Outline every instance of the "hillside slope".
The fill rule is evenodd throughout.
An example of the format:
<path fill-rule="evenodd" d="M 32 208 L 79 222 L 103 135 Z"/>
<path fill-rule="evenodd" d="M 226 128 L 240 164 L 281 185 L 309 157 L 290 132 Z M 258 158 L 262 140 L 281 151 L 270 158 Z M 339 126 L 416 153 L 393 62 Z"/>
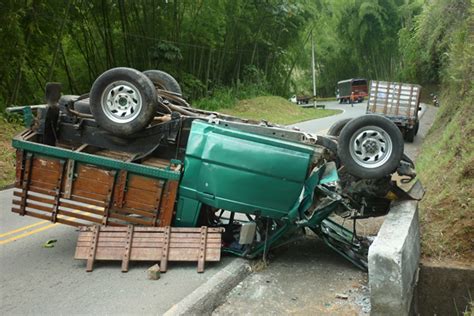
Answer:
<path fill-rule="evenodd" d="M 263 119 L 274 123 L 286 125 L 308 120 L 330 116 L 342 112 L 338 110 L 332 110 L 308 108 L 303 108 L 292 103 L 281 97 L 275 96 L 261 96 L 256 98 L 241 100 L 233 107 L 220 109 L 217 111 L 227 114 L 249 119 L 259 120 Z"/>
<path fill-rule="evenodd" d="M 471 101 L 474 97 L 471 93 L 471 97 L 463 100 L 455 100 L 451 95 L 443 98 L 444 102 L 450 102 L 457 103 L 457 110 L 453 112 L 447 107 L 440 109 L 438 116 L 423 146 L 417 165 L 421 179 L 425 187 L 427 193 L 421 204 L 422 242 L 424 255 L 437 258 L 446 257 L 454 259 L 465 259 L 474 260 L 474 136 L 474 110 Z"/>

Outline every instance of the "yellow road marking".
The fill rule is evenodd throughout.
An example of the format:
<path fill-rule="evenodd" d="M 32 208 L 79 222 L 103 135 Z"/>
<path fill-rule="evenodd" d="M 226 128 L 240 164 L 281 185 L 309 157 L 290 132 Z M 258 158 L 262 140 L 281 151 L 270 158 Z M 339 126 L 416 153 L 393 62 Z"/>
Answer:
<path fill-rule="evenodd" d="M 21 227 L 17 229 L 0 234 L 0 238 L 2 238 L 6 236 L 20 232 L 24 230 L 26 230 L 30 228 L 35 227 L 39 225 L 47 224 L 49 222 L 45 221 L 41 221 L 33 224 Z"/>
<path fill-rule="evenodd" d="M 3 240 L 0 241 L 0 245 L 2 245 L 7 244 L 12 242 L 29 236 L 54 227 L 58 224 L 57 223 L 53 223 L 47 225 L 25 233 Z M 72 219 L 70 220 L 74 221 L 78 219 L 67 216 L 58 215 L 59 218 Z M 28 226 L 22 227 L 22 229 L 17 229 L 20 231 L 25 230 L 23 229 L 30 228 L 33 224 Z M 82 214 L 84 213 L 83 211 L 75 210 L 74 213 Z M 8 232 L 8 234 L 13 233 L 13 230 L 12 232 Z M 39 222 L 42 223 L 49 223 L 47 222 Z M 39 223 L 34 223 L 37 224 Z"/>
<path fill-rule="evenodd" d="M 33 230 L 29 232 L 26 232 L 22 234 L 15 236 L 5 240 L 0 241 L 0 245 L 6 244 L 17 240 L 31 235 L 51 228 L 55 226 L 56 226 L 55 222 L 54 224 L 50 224 L 46 226 Z"/>

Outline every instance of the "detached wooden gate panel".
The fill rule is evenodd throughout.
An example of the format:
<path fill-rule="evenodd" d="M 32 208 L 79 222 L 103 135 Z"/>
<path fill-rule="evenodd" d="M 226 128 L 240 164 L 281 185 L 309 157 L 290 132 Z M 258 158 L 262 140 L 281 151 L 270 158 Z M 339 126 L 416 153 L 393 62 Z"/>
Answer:
<path fill-rule="evenodd" d="M 94 226 L 81 228 L 76 249 L 75 258 L 88 260 L 86 271 L 92 271 L 94 260 L 105 260 L 122 261 L 122 271 L 127 271 L 129 261 L 152 261 L 159 262 L 161 271 L 166 272 L 168 261 L 198 261 L 198 272 L 203 272 L 205 261 L 219 261 L 221 256 L 221 235 L 224 230 L 223 228 L 209 228 L 204 226 L 199 228 L 153 227 L 108 227 Z"/>

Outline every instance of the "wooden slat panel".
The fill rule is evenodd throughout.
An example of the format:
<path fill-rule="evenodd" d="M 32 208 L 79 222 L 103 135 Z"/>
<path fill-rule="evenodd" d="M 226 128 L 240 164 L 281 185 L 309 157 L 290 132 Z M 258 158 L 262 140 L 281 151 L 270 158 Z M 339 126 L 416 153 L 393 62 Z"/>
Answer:
<path fill-rule="evenodd" d="M 205 227 L 197 228 L 145 227 L 137 227 L 130 226 L 122 228 L 100 227 L 100 234 L 96 235 L 94 231 L 99 232 L 98 227 L 81 227 L 75 254 L 75 259 L 88 259 L 88 267 L 92 267 L 94 260 L 122 260 L 122 271 L 128 271 L 128 261 L 160 261 L 160 271 L 165 272 L 168 261 L 198 261 L 198 273 L 203 271 L 205 261 L 219 261 L 221 254 L 221 240 L 222 228 L 209 228 Z M 91 261 L 90 249 L 94 249 L 94 257 Z M 207 234 L 207 230 L 212 231 Z"/>
<path fill-rule="evenodd" d="M 57 181 L 58 181 L 59 173 L 57 172 L 55 173 L 50 170 L 47 170 L 38 168 L 34 168 L 32 169 L 31 180 L 34 181 L 38 181 L 46 183 L 50 183 L 56 185 Z"/>
<path fill-rule="evenodd" d="M 181 245 L 192 244 L 199 244 L 200 240 L 198 239 L 183 239 L 177 238 L 173 236 L 170 240 L 170 244 L 177 247 L 181 247 Z M 113 243 L 119 242 L 120 243 L 126 243 L 126 238 L 124 234 L 117 238 L 110 236 L 105 237 L 101 235 L 98 241 L 106 243 L 110 242 Z M 156 238 L 146 238 L 134 237 L 133 241 L 144 243 L 148 243 L 152 244 L 157 243 L 163 243 L 163 237 L 161 236 Z M 214 238 L 207 238 L 206 241 L 207 243 L 212 244 L 221 245 L 221 239 L 219 235 L 218 237 Z M 92 241 L 92 236 L 88 236 L 86 237 L 81 234 L 79 238 L 78 237 L 78 242 L 82 242 L 86 243 Z"/>
<path fill-rule="evenodd" d="M 166 229 L 163 227 L 135 227 L 134 233 L 141 232 L 146 232 L 157 233 L 162 232 Z M 190 227 L 171 227 L 171 232 L 188 233 L 198 234 L 200 232 L 195 230 L 198 228 Z M 123 232 L 123 228 L 107 227 L 101 227 L 101 236 L 103 232 Z M 225 231 L 223 227 L 209 227 L 208 230 L 209 233 L 213 232 L 214 233 L 221 233 Z M 86 233 L 89 232 L 89 228 L 84 228 L 85 229 L 80 231 L 82 232 Z"/>
<path fill-rule="evenodd" d="M 153 222 L 137 218 L 128 216 L 122 215 L 115 213 L 111 213 L 109 217 L 114 218 L 122 220 L 125 222 L 142 225 L 148 226 L 152 226 L 153 224 Z"/>
<path fill-rule="evenodd" d="M 160 226 L 171 226 L 172 218 L 174 213 L 174 209 L 176 198 L 178 187 L 178 181 L 168 181 L 166 184 L 165 194 L 164 194 L 159 216 Z"/>
<path fill-rule="evenodd" d="M 158 199 L 160 195 L 157 191 L 157 193 L 153 193 L 139 189 L 130 187 L 129 186 L 125 195 L 125 201 L 134 201 L 139 203 L 146 204 L 152 206 L 156 205 L 157 197 Z"/>
<path fill-rule="evenodd" d="M 157 248 L 132 248 L 131 253 L 130 260 L 135 261 L 158 261 L 161 257 L 161 250 Z M 198 248 L 184 249 L 170 248 L 168 261 L 197 261 L 199 250 Z M 96 260 L 104 260 L 117 261 L 122 259 L 124 249 L 123 247 L 111 248 L 105 248 L 98 246 L 96 254 Z M 214 248 L 206 249 L 206 261 L 219 261 L 220 257 L 221 249 Z M 76 247 L 75 259 L 87 259 L 89 252 L 89 246 L 85 247 Z"/>
<path fill-rule="evenodd" d="M 92 193 L 103 196 L 107 195 L 110 189 L 110 185 L 95 181 L 85 178 L 77 178 L 73 183 L 73 188 L 72 192 L 80 191 Z"/>
<path fill-rule="evenodd" d="M 127 200 L 124 204 L 123 208 L 124 210 L 131 209 L 136 209 L 140 210 L 145 211 L 151 214 L 154 214 L 155 210 L 155 206 L 141 203 L 134 201 Z"/>
<path fill-rule="evenodd" d="M 47 183 L 36 180 L 30 182 L 29 190 L 38 190 L 43 191 L 47 190 L 48 191 L 52 191 L 56 189 L 56 183 Z"/>
<path fill-rule="evenodd" d="M 127 187 L 128 186 L 129 187 L 152 192 L 158 193 L 161 191 L 162 183 L 164 181 L 160 180 L 136 175 L 130 175 L 128 179 Z"/>
<path fill-rule="evenodd" d="M 90 200 L 101 202 L 104 206 L 106 198 L 106 195 L 100 195 L 93 193 L 84 191 L 77 189 L 74 188 L 72 192 L 71 198 L 74 199 L 82 199 L 80 200 L 86 201 Z M 92 201 L 90 202 L 92 205 Z"/>
<path fill-rule="evenodd" d="M 34 195 L 28 194 L 27 199 L 31 199 L 30 200 L 44 203 L 48 204 L 52 204 L 54 203 L 54 199 L 50 196 L 48 196 L 44 195 L 43 197 Z M 12 194 L 16 197 L 23 197 L 26 195 L 22 193 L 17 191 Z"/>
<path fill-rule="evenodd" d="M 77 175 L 77 179 L 87 178 L 88 179 L 92 179 L 93 181 L 105 183 L 110 185 L 112 180 L 112 175 L 110 171 L 103 169 L 102 169 L 88 165 L 78 163 L 76 171 Z"/>
<path fill-rule="evenodd" d="M 132 247 L 141 248 L 160 248 L 164 245 L 162 241 L 158 242 L 147 242 L 137 241 L 134 239 L 132 243 Z M 125 241 L 103 241 L 100 237 L 99 239 L 98 243 L 99 247 L 125 248 Z M 189 244 L 175 243 L 177 244 L 170 243 L 170 248 L 200 248 L 200 243 L 187 243 Z M 90 241 L 77 241 L 77 247 L 87 247 L 90 245 Z M 207 246 L 209 248 L 221 248 L 221 243 L 213 242 L 215 243 L 208 243 Z"/>
<path fill-rule="evenodd" d="M 36 157 L 34 158 L 33 159 L 33 169 L 39 168 L 49 170 L 54 173 L 58 173 L 59 165 L 59 159 L 48 158 L 40 157 Z"/>
<path fill-rule="evenodd" d="M 140 231 L 135 232 L 136 237 L 145 238 L 155 238 L 159 237 L 163 235 L 163 231 L 154 232 Z M 172 230 L 173 236 L 172 234 L 171 238 L 177 238 L 181 239 L 186 238 L 194 239 L 199 237 L 199 235 L 193 232 L 193 233 L 187 232 L 189 233 L 176 232 Z M 101 236 L 120 236 L 121 231 L 113 231 L 105 230 L 105 228 L 113 228 L 111 227 L 103 227 L 104 231 L 105 232 L 101 232 Z M 220 238 L 220 232 L 210 232 L 208 235 L 208 239 Z M 81 236 L 88 237 L 92 235 L 88 230 L 87 232 L 81 232 Z M 135 227 L 135 229 L 140 229 L 146 227 Z M 153 226 L 148 228 L 154 228 Z M 171 229 L 175 229 L 174 227 Z"/>
<path fill-rule="evenodd" d="M 154 216 L 154 214 L 153 213 L 141 210 L 125 208 L 120 209 L 118 208 L 112 208 L 111 211 L 115 213 L 126 215 L 130 214 L 134 214 L 139 215 L 144 217 L 153 218 Z"/>

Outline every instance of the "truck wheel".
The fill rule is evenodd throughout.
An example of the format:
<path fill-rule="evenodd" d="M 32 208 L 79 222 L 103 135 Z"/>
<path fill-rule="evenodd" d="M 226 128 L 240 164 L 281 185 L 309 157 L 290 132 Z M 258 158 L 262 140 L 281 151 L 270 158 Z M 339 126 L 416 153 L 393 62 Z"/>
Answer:
<path fill-rule="evenodd" d="M 343 119 L 336 122 L 330 127 L 327 133 L 327 135 L 334 136 L 339 136 L 341 131 L 343 128 L 352 118 L 346 118 L 348 119 Z"/>
<path fill-rule="evenodd" d="M 182 91 L 179 84 L 176 79 L 169 74 L 163 71 L 157 70 L 148 70 L 143 72 L 143 74 L 147 76 L 153 83 L 157 89 L 160 89 L 170 91 L 181 95 Z"/>
<path fill-rule="evenodd" d="M 153 118 L 157 109 L 157 97 L 156 90 L 151 80 L 142 73 L 137 70 L 130 68 L 121 67 L 111 69 L 105 72 L 97 78 L 92 86 L 90 94 L 90 108 L 95 120 L 99 126 L 115 135 L 121 136 L 125 136 L 133 134 L 141 130 L 147 126 Z"/>
<path fill-rule="evenodd" d="M 397 126 L 389 120 L 379 115 L 366 115 L 352 120 L 345 125 L 340 133 L 338 145 L 338 155 L 347 172 L 357 177 L 371 179 L 381 178 L 394 172 L 398 167 L 403 154 L 404 146 L 403 137 Z"/>
<path fill-rule="evenodd" d="M 411 142 L 410 143 L 414 141 L 415 133 L 415 127 L 414 127 L 410 129 L 407 129 L 405 133 L 404 138 L 407 142 Z"/>

